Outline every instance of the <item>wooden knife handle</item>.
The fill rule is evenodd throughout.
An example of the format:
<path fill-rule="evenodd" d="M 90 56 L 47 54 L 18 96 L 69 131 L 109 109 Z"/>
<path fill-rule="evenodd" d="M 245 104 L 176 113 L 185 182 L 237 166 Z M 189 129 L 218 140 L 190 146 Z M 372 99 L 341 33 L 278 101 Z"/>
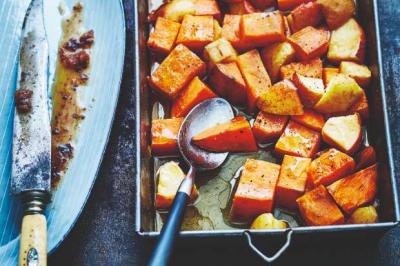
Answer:
<path fill-rule="evenodd" d="M 33 191 L 22 192 L 22 201 L 24 208 L 24 216 L 22 222 L 19 256 L 19 266 L 47 266 L 47 229 L 46 218 L 44 214 L 47 203 L 50 201 L 50 194 L 45 191 Z"/>
<path fill-rule="evenodd" d="M 26 214 L 23 218 L 22 223 L 20 244 L 19 257 L 19 266 L 47 266 L 47 231 L 46 218 L 44 214 L 38 213 L 35 214 Z"/>

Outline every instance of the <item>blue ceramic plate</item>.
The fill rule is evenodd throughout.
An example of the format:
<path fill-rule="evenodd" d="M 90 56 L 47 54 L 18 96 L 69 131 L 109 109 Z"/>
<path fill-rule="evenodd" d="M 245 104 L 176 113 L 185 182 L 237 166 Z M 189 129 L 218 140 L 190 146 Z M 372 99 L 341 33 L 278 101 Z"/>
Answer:
<path fill-rule="evenodd" d="M 47 211 L 48 223 L 48 249 L 51 253 L 62 241 L 72 228 L 83 208 L 94 182 L 107 142 L 117 102 L 124 60 L 125 44 L 125 32 L 123 6 L 120 0 L 81 0 L 84 6 L 86 29 L 95 29 L 95 44 L 92 49 L 92 66 L 89 84 L 84 89 L 81 101 L 87 110 L 76 140 L 75 155 L 65 176 L 53 194 L 52 202 Z M 16 67 L 21 26 L 30 0 L 0 0 L 0 49 L 1 53 L 0 74 L 0 265 L 17 265 L 19 234 L 21 219 L 21 207 L 18 199 L 11 195 L 10 190 L 11 151 L 13 116 L 14 108 L 13 95 L 16 85 Z M 45 21 L 50 49 L 50 80 L 52 80 L 57 52 L 58 42 L 61 32 L 61 17 L 58 12 L 58 0 L 44 0 L 45 6 Z M 76 0 L 65 0 L 66 7 L 71 8 Z"/>

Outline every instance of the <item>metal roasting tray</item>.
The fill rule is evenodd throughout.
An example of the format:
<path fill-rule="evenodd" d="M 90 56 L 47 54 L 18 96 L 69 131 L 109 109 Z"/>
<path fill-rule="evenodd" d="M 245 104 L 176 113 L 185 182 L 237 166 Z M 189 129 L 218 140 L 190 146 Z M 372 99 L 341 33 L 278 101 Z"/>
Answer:
<path fill-rule="evenodd" d="M 367 39 L 366 61 L 372 72 L 372 83 L 366 91 L 370 108 L 370 117 L 366 125 L 369 143 L 375 147 L 379 164 L 378 199 L 379 205 L 378 210 L 380 222 L 373 224 L 322 226 L 302 226 L 279 230 L 251 230 L 238 228 L 218 230 L 182 230 L 177 244 L 194 245 L 208 244 L 215 245 L 227 244 L 232 245 L 249 244 L 251 248 L 267 261 L 275 260 L 289 245 L 296 245 L 299 241 L 302 245 L 315 243 L 315 241 L 329 241 L 333 238 L 343 237 L 348 241 L 352 240 L 357 241 L 366 236 L 374 236 L 378 237 L 399 223 L 400 219 L 399 204 L 396 187 L 391 144 L 390 139 L 392 125 L 388 124 L 387 106 L 382 71 L 377 0 L 365 0 L 357 2 L 357 19 L 365 31 Z M 151 62 L 146 43 L 150 26 L 147 20 L 149 7 L 153 8 L 156 4 L 150 0 L 138 0 L 134 2 L 135 22 L 135 63 L 136 115 L 136 206 L 136 222 L 135 229 L 137 234 L 148 240 L 156 239 L 159 235 L 159 229 L 154 202 L 155 181 L 154 176 L 156 160 L 151 157 L 150 148 L 150 131 L 154 100 L 146 78 L 149 74 L 151 69 Z M 257 239 L 257 243 L 266 243 L 279 245 L 280 249 L 273 257 L 267 257 L 261 254 L 251 242 L 251 236 Z"/>

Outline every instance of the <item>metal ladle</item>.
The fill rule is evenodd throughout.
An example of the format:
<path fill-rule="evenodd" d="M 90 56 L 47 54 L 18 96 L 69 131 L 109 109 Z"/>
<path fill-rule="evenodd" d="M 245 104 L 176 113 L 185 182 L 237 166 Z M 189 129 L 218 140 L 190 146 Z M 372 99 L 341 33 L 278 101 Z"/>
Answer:
<path fill-rule="evenodd" d="M 178 136 L 178 144 L 180 153 L 190 168 L 186 176 L 183 180 L 174 199 L 172 206 L 170 209 L 168 218 L 161 231 L 160 237 L 151 257 L 148 266 L 158 266 L 167 265 L 173 250 L 174 244 L 181 226 L 184 214 L 185 207 L 189 200 L 197 171 L 213 170 L 221 165 L 227 157 L 229 153 L 214 153 L 203 150 L 191 144 L 192 137 L 206 129 L 228 121 L 234 117 L 234 114 L 231 105 L 225 100 L 221 98 L 215 98 L 205 101 L 195 106 L 185 118 L 180 128 Z"/>

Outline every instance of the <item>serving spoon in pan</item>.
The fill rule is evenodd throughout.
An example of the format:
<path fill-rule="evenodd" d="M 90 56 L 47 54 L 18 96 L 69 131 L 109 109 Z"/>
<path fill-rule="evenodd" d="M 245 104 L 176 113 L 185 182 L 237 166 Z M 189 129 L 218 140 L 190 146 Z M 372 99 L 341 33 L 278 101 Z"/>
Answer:
<path fill-rule="evenodd" d="M 214 153 L 206 151 L 197 147 L 191 143 L 192 137 L 208 128 L 215 126 L 220 123 L 226 122 L 234 117 L 234 114 L 231 105 L 225 100 L 221 98 L 215 98 L 204 101 L 193 108 L 183 121 L 178 134 L 178 145 L 180 153 L 190 168 L 186 176 L 183 180 L 178 190 L 171 208 L 169 212 L 168 218 L 161 231 L 160 237 L 151 257 L 148 266 L 160 266 L 167 265 L 173 250 L 174 244 L 180 229 L 182 222 L 185 208 L 190 197 L 195 177 L 197 171 L 201 171 L 212 170 L 218 167 L 224 162 L 229 153 Z"/>

